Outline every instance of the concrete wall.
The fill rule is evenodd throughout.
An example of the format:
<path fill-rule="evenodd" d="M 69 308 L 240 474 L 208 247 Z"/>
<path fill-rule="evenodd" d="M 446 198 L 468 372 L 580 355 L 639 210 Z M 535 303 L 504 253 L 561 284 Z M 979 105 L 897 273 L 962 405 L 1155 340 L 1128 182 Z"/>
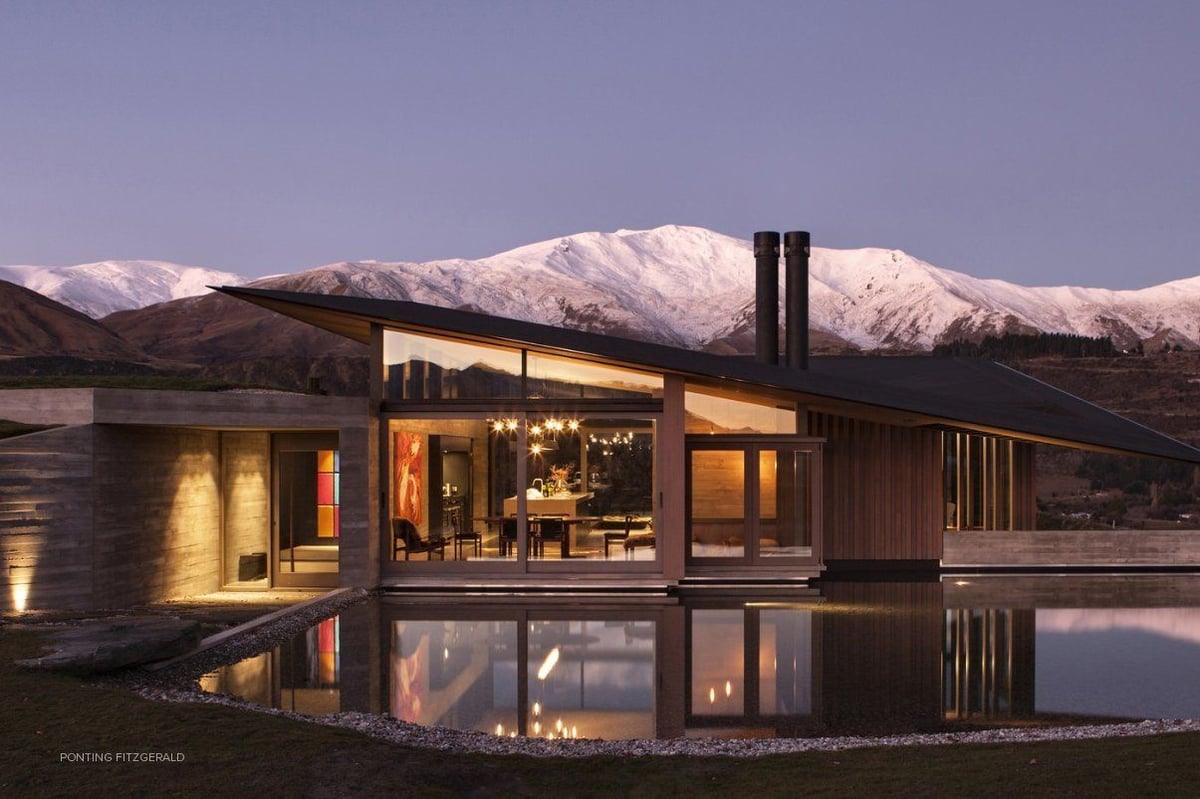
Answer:
<path fill-rule="evenodd" d="M 82 609 L 93 606 L 93 426 L 86 425 L 51 430 L 0 440 L 0 607 L 7 611 L 34 608 Z"/>
<path fill-rule="evenodd" d="M 214 591 L 220 587 L 219 562 L 221 518 L 219 435 L 218 431 L 97 425 L 95 453 L 95 578 L 94 604 L 99 607 L 123 607 L 132 604 Z"/>
<path fill-rule="evenodd" d="M 1060 566 L 1115 566 L 1138 567 L 1167 566 L 1200 566 L 1200 531 L 1148 531 L 1097 530 L 1093 531 L 951 531 L 944 533 L 942 561 L 943 567 Z"/>
<path fill-rule="evenodd" d="M 35 424 L 74 424 L 78 425 L 0 440 L 0 607 L 83 609 L 116 607 L 219 590 L 223 584 L 236 582 L 239 555 L 270 550 L 271 431 L 338 430 L 342 454 L 341 585 L 373 586 L 379 583 L 379 480 L 372 466 L 378 462 L 377 420 L 369 417 L 366 399 L 288 394 L 171 392 L 112 389 L 0 390 L 0 418 Z"/>
<path fill-rule="evenodd" d="M 368 419 L 365 412 L 358 416 L 345 418 L 339 430 L 338 446 L 340 455 L 341 519 L 339 546 L 339 585 L 345 587 L 373 587 L 379 585 L 380 569 L 380 518 L 377 499 L 383 489 L 374 465 L 379 461 L 378 422 L 375 418 Z"/>
<path fill-rule="evenodd" d="M 82 425 L 93 422 L 94 388 L 75 389 L 16 389 L 0 390 L 0 419 L 32 424 Z"/>
<path fill-rule="evenodd" d="M 221 497 L 224 539 L 221 582 L 226 585 L 238 583 L 239 557 L 255 553 L 265 553 L 269 563 L 271 547 L 270 537 L 271 445 L 270 434 L 265 432 L 224 431 L 220 435 L 221 469 Z"/>

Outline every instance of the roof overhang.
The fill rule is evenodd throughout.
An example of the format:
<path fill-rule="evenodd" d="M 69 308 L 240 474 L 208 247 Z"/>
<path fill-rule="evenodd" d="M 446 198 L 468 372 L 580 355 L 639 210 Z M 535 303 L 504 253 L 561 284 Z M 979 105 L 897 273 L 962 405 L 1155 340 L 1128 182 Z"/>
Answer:
<path fill-rule="evenodd" d="M 1156 457 L 1200 464 L 1199 450 L 1009 368 L 985 361 L 927 356 L 812 358 L 806 371 L 608 335 L 561 328 L 406 301 L 220 286 L 217 291 L 363 343 L 370 343 L 372 326 L 479 342 L 514 346 L 602 363 L 684 376 L 695 383 L 735 393 L 745 391 L 790 398 L 814 409 L 911 427 L 929 426 L 972 431 L 1098 451 Z"/>

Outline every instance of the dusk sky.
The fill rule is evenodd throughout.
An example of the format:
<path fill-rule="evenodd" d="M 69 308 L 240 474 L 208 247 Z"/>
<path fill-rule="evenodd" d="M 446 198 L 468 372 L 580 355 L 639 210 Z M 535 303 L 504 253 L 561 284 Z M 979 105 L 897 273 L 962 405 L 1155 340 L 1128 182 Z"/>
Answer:
<path fill-rule="evenodd" d="M 572 233 L 684 223 L 747 239 L 758 229 L 808 229 L 818 247 L 895 247 L 944 268 L 1026 284 L 1135 288 L 1200 274 L 1200 4 L 1197 0 L 934 2 L 813 1 L 378 2 L 72 2 L 0 0 L 0 264 L 66 265 L 112 259 L 158 259 L 258 276 L 353 259 L 418 261 L 487 255 Z"/>

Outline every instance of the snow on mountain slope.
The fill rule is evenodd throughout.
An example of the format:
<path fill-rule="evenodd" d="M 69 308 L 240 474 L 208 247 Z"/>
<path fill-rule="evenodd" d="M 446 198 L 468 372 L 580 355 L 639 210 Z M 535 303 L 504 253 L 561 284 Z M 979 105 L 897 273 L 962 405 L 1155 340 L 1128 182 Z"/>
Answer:
<path fill-rule="evenodd" d="M 738 311 L 752 298 L 754 264 L 748 243 L 699 228 L 670 227 L 641 232 L 585 233 L 525 246 L 476 261 L 452 260 L 417 263 L 354 262 L 330 265 L 285 277 L 256 281 L 252 286 L 303 291 L 319 291 L 398 299 L 478 310 L 498 316 L 649 339 L 694 348 L 733 329 Z"/>
<path fill-rule="evenodd" d="M 137 308 L 207 292 L 207 285 L 240 285 L 245 280 L 233 273 L 157 261 L 133 260 L 129 261 L 110 261 L 66 267 L 18 266 L 0 266 L 0 278 L 23 286 L 96 319 L 117 311 Z"/>
<path fill-rule="evenodd" d="M 402 299 L 697 348 L 725 338 L 743 340 L 753 319 L 755 267 L 750 242 L 696 227 L 667 226 L 645 231 L 588 232 L 531 244 L 478 260 L 451 259 L 421 263 L 364 261 L 340 263 L 254 281 L 256 287 Z M 1200 276 L 1135 291 L 1069 287 L 1032 288 L 938 268 L 900 251 L 875 248 L 837 250 L 814 247 L 810 264 L 810 327 L 864 348 L 927 349 L 940 342 L 995 333 L 1040 331 L 1111 337 L 1120 348 L 1147 340 L 1200 348 Z M 204 284 L 241 284 L 234 274 L 135 260 L 64 268 L 0 267 L 0 279 L 10 279 L 95 316 L 200 292 Z"/>

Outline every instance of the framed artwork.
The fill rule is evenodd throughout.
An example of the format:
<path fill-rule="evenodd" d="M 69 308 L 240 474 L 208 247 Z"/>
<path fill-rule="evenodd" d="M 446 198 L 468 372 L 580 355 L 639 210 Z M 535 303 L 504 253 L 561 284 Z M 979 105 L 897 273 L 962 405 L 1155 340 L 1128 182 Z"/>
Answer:
<path fill-rule="evenodd" d="M 395 516 L 408 519 L 415 525 L 420 525 L 422 518 L 423 496 L 422 473 L 424 443 L 422 434 L 401 431 L 395 433 L 393 442 L 394 512 Z"/>

